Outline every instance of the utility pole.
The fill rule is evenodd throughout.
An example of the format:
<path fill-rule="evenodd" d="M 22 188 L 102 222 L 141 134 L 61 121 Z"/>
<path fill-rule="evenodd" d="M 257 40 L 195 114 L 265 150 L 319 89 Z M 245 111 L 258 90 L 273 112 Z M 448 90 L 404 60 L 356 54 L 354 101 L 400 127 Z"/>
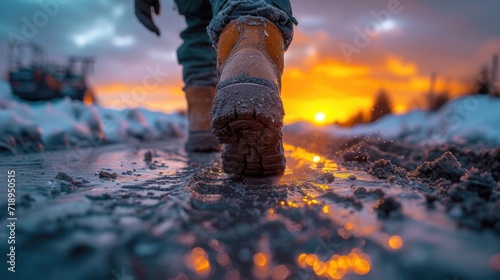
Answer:
<path fill-rule="evenodd" d="M 437 77 L 437 73 L 435 72 L 434 71 L 431 75 L 430 79 L 429 90 L 429 94 L 430 96 L 434 96 L 435 92 L 435 85 Z"/>
<path fill-rule="evenodd" d="M 430 77 L 429 86 L 429 90 L 427 96 L 427 109 L 429 109 L 429 110 L 434 106 L 435 100 L 435 87 L 437 76 L 436 72 L 432 72 Z"/>
<path fill-rule="evenodd" d="M 496 77 L 497 79 L 498 69 L 498 58 L 499 60 L 498 54 L 495 54 L 493 57 L 492 61 L 491 78 L 492 89 L 491 92 L 492 95 L 496 95 L 499 94 L 500 89 L 497 90 L 496 85 L 497 87 Z"/>

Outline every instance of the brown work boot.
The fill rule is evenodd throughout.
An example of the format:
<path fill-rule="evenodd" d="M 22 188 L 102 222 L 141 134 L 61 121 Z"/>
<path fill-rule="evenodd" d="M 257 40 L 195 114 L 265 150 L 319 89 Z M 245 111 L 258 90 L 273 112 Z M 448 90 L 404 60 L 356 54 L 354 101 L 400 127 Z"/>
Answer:
<path fill-rule="evenodd" d="M 281 32 L 275 24 L 263 18 L 253 18 L 242 20 L 235 20 L 229 23 L 220 35 L 217 47 L 219 82 L 212 110 L 212 131 L 221 143 L 225 144 L 222 154 L 223 171 L 232 174 L 255 176 L 261 176 L 282 174 L 286 167 L 282 141 L 282 131 L 284 112 L 283 105 L 280 97 L 281 83 L 281 78 L 283 70 L 284 40 Z"/>
<path fill-rule="evenodd" d="M 190 86 L 185 89 L 185 94 L 188 105 L 189 135 L 185 147 L 187 151 L 196 152 L 209 152 L 220 151 L 221 148 L 216 138 L 211 132 L 211 120 L 210 113 L 215 93 L 215 87 L 211 86 Z"/>

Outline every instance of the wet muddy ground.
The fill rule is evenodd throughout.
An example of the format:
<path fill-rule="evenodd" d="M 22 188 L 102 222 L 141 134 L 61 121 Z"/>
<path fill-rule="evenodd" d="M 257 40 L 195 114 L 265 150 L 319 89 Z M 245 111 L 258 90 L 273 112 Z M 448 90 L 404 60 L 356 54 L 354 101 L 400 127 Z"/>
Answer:
<path fill-rule="evenodd" d="M 1 157 L 2 181 L 8 169 L 15 169 L 17 182 L 16 199 L 16 274 L 8 272 L 5 264 L 7 229 L 0 232 L 2 259 L 1 279 L 296 279 L 500 279 L 500 235 L 496 226 L 499 191 L 497 185 L 485 184 L 484 171 L 467 171 L 468 166 L 454 166 L 453 158 L 441 153 L 434 158 L 441 159 L 421 166 L 419 172 L 414 172 L 424 159 L 407 170 L 390 162 L 373 160 L 349 160 L 351 155 L 358 159 L 360 150 L 353 146 L 339 154 L 286 144 L 287 170 L 283 177 L 256 179 L 230 177 L 220 172 L 219 154 L 189 154 L 184 151 L 181 139 L 161 143 L 113 145 L 82 150 L 61 151 Z M 492 215 L 482 218 L 492 226 L 477 222 L 478 217 L 469 213 L 479 207 L 488 207 L 480 212 Z M 1 228 L 6 229 L 7 205 L 4 199 L 0 204 Z M 433 178 L 444 174 L 450 177 L 446 180 Z M 1 188 L 1 196 L 6 198 L 6 188 Z"/>

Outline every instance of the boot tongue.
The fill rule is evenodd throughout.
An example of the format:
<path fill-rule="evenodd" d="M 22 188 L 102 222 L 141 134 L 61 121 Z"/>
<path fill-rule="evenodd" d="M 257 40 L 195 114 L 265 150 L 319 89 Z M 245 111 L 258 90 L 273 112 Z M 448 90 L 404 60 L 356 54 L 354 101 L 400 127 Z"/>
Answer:
<path fill-rule="evenodd" d="M 222 69 L 226 63 L 228 58 L 236 51 L 245 48 L 256 48 L 266 53 L 279 70 L 280 74 L 283 72 L 284 58 L 284 40 L 281 32 L 277 26 L 268 19 L 251 17 L 231 21 L 222 32 L 220 36 L 217 50 L 218 52 L 218 68 Z"/>

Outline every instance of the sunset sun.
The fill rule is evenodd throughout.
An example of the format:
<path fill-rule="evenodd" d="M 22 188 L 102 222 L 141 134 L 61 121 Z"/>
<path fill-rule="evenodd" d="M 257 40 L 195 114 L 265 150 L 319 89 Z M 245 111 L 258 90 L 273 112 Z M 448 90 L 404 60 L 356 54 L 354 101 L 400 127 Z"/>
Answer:
<path fill-rule="evenodd" d="M 326 117 L 325 113 L 321 112 L 317 112 L 315 115 L 315 120 L 319 123 L 321 123 L 325 121 Z"/>

